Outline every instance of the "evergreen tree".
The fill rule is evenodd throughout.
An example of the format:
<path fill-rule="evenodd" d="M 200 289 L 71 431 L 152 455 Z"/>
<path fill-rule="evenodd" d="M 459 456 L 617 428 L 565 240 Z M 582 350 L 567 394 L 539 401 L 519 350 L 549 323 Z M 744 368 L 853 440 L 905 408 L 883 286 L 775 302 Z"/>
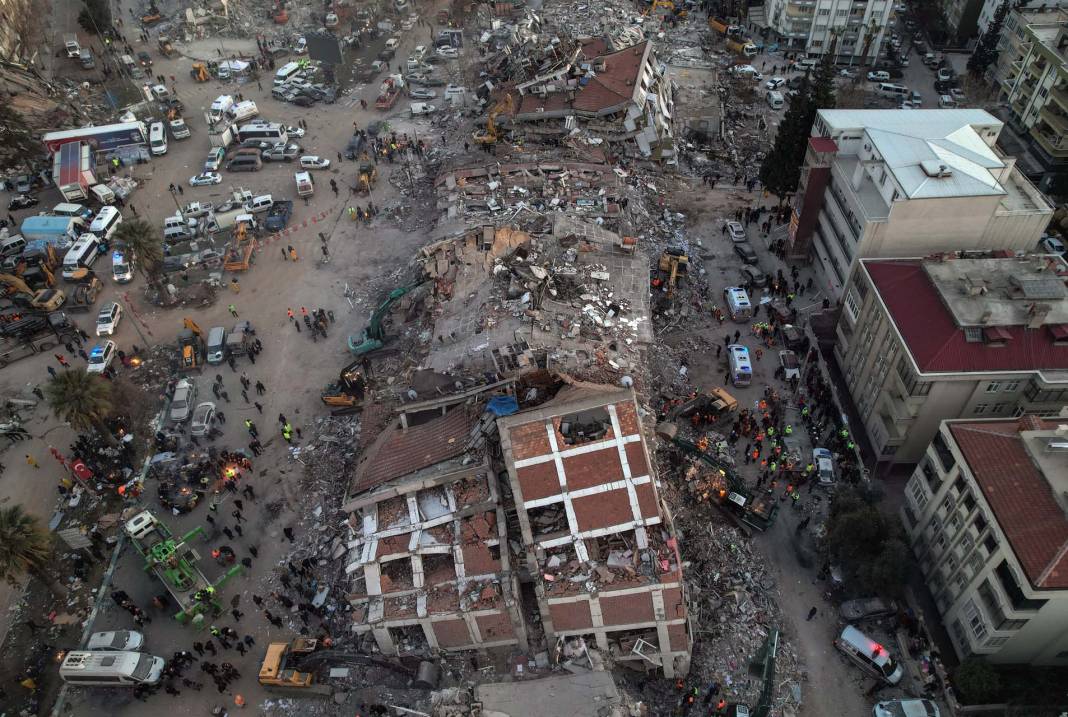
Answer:
<path fill-rule="evenodd" d="M 87 33 L 92 35 L 105 34 L 112 25 L 112 17 L 108 0 L 84 0 L 84 6 L 78 16 L 78 23 Z"/>
<path fill-rule="evenodd" d="M 812 82 L 809 128 L 815 119 L 816 109 L 832 109 L 836 106 L 835 83 L 836 69 L 831 54 L 827 53 L 822 58 Z"/>
<path fill-rule="evenodd" d="M 811 122 L 809 109 L 811 104 L 811 87 L 807 73 L 802 79 L 794 95 L 789 98 L 788 107 L 780 124 L 772 150 L 765 157 L 761 167 L 759 177 L 764 188 L 779 198 L 780 203 L 797 188 Z"/>
<path fill-rule="evenodd" d="M 1010 8 L 1009 0 L 1005 0 L 998 8 L 986 31 L 981 36 L 974 51 L 967 64 L 968 71 L 975 77 L 983 76 L 987 70 L 997 59 L 999 53 L 998 48 L 1005 19 Z"/>

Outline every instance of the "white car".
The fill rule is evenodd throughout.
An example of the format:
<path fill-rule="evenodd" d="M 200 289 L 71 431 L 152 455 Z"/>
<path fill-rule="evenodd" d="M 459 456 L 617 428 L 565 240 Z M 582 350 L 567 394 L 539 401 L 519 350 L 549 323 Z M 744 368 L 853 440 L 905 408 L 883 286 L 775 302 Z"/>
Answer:
<path fill-rule="evenodd" d="M 424 100 L 433 99 L 437 97 L 436 91 L 419 87 L 421 88 L 412 88 L 409 92 L 409 97 L 412 99 Z"/>
<path fill-rule="evenodd" d="M 456 59 L 459 57 L 459 53 L 457 49 L 449 46 L 437 47 L 436 54 L 440 57 L 450 59 Z"/>
<path fill-rule="evenodd" d="M 297 39 L 293 49 L 294 53 L 299 55 L 304 54 L 307 50 L 307 40 L 302 36 Z"/>
<path fill-rule="evenodd" d="M 825 448 L 819 447 L 813 449 L 813 461 L 816 471 L 816 477 L 819 486 L 824 487 L 833 486 L 836 480 L 833 457 L 832 452 Z"/>
<path fill-rule="evenodd" d="M 1066 251 L 1065 244 L 1058 238 L 1051 236 L 1044 236 L 1039 243 L 1039 251 L 1052 254 L 1065 255 Z"/>
<path fill-rule="evenodd" d="M 216 172 L 222 165 L 225 157 L 225 149 L 221 147 L 216 147 L 210 151 L 204 164 L 204 173 Z"/>
<path fill-rule="evenodd" d="M 89 373 L 102 374 L 111 364 L 115 357 L 117 349 L 114 341 L 106 340 L 93 347 L 89 354 L 88 364 L 86 370 Z"/>
<path fill-rule="evenodd" d="M 216 185 L 221 184 L 222 180 L 221 174 L 214 172 L 204 172 L 191 178 L 189 182 L 191 186 L 195 187 Z"/>
<path fill-rule="evenodd" d="M 301 156 L 299 160 L 300 166 L 305 169 L 328 169 L 330 166 L 330 160 L 322 157 L 311 155 Z"/>
<path fill-rule="evenodd" d="M 113 301 L 103 304 L 98 314 L 96 321 L 96 336 L 108 335 L 109 336 L 113 335 L 121 319 L 122 313 L 122 306 L 116 302 Z"/>
<path fill-rule="evenodd" d="M 119 630 L 93 633 L 89 638 L 86 649 L 92 651 L 139 652 L 144 645 L 144 636 L 140 632 L 128 630 Z"/>
<path fill-rule="evenodd" d="M 892 700 L 877 703 L 873 708 L 873 717 L 940 717 L 940 711 L 938 706 L 930 700 L 924 699 L 907 699 L 903 700 Z"/>
<path fill-rule="evenodd" d="M 766 90 L 776 90 L 786 84 L 785 78 L 779 76 L 775 76 L 768 80 L 765 84 Z"/>
<path fill-rule="evenodd" d="M 747 241 L 747 237 L 744 226 L 738 222 L 730 221 L 727 224 L 727 232 L 732 242 L 743 242 Z"/>
<path fill-rule="evenodd" d="M 289 137 L 302 138 L 305 136 L 305 130 L 300 127 L 290 126 L 285 127 L 286 133 Z"/>
<path fill-rule="evenodd" d="M 216 413 L 215 403 L 209 402 L 203 402 L 196 406 L 192 419 L 190 430 L 190 434 L 194 436 L 204 436 L 210 431 L 215 421 Z"/>

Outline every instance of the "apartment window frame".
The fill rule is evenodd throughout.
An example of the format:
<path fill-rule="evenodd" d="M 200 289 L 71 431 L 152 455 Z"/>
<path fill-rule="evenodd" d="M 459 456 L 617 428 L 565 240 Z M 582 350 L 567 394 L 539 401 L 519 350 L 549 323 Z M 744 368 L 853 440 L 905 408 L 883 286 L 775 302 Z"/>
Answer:
<path fill-rule="evenodd" d="M 985 389 L 987 393 L 995 393 L 1001 390 L 1002 382 L 1000 381 L 990 381 L 987 385 Z"/>

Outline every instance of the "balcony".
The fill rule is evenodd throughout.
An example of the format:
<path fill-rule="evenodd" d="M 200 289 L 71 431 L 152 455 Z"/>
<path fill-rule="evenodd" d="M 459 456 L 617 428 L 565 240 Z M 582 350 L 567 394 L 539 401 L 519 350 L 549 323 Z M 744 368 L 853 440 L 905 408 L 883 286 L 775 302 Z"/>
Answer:
<path fill-rule="evenodd" d="M 906 423 L 914 419 L 915 415 L 906 402 L 898 395 L 891 391 L 885 391 L 883 395 L 885 399 L 884 403 L 885 407 L 889 410 L 891 418 L 896 422 Z"/>
<path fill-rule="evenodd" d="M 863 232 L 863 228 L 857 220 L 853 211 L 851 211 L 838 186 L 832 184 L 826 193 L 832 197 L 832 204 L 836 209 L 841 219 L 842 226 L 848 226 L 851 231 L 851 238 L 854 244 L 856 243 Z M 853 252 L 847 250 L 846 255 L 851 257 Z"/>
<path fill-rule="evenodd" d="M 1068 115 L 1048 104 L 1040 110 L 1039 117 L 1044 120 L 1058 133 L 1063 134 L 1068 133 Z"/>
<path fill-rule="evenodd" d="M 1053 157 L 1058 158 L 1063 158 L 1068 157 L 1068 139 L 1063 135 L 1059 135 L 1051 131 L 1048 126 L 1041 128 L 1037 125 L 1031 128 L 1031 135 L 1046 152 Z"/>
<path fill-rule="evenodd" d="M 1056 87 L 1050 93 L 1051 99 L 1055 102 L 1064 110 L 1068 113 L 1068 90 L 1062 87 Z"/>
<path fill-rule="evenodd" d="M 888 441 L 900 441 L 906 438 L 907 432 L 907 427 L 902 427 L 892 418 L 883 412 L 879 412 L 879 418 L 888 436 Z"/>

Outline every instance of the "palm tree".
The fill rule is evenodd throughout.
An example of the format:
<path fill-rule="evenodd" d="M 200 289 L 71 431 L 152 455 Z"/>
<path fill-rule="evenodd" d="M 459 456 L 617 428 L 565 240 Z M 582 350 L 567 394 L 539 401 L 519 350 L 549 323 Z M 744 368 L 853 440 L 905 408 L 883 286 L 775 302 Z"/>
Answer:
<path fill-rule="evenodd" d="M 8 507 L 0 508 L 0 577 L 10 583 L 15 584 L 21 575 L 28 574 L 44 583 L 55 597 L 65 599 L 68 593 L 67 588 L 58 582 L 48 571 L 46 567 L 52 558 L 51 540 L 37 517 L 26 514 L 21 506 L 16 505 Z"/>
<path fill-rule="evenodd" d="M 115 241 L 124 243 L 134 256 L 136 266 L 143 277 L 158 292 L 161 299 L 165 294 L 164 289 L 165 275 L 163 269 L 163 255 L 162 242 L 157 233 L 147 221 L 138 218 L 121 222 L 114 235 Z"/>
<path fill-rule="evenodd" d="M 112 412 L 112 385 L 102 377 L 77 370 L 67 370 L 59 373 L 45 385 L 45 397 L 54 414 L 59 418 L 68 422 L 78 431 L 85 431 L 94 428 L 112 446 L 117 442 L 104 421 Z"/>

